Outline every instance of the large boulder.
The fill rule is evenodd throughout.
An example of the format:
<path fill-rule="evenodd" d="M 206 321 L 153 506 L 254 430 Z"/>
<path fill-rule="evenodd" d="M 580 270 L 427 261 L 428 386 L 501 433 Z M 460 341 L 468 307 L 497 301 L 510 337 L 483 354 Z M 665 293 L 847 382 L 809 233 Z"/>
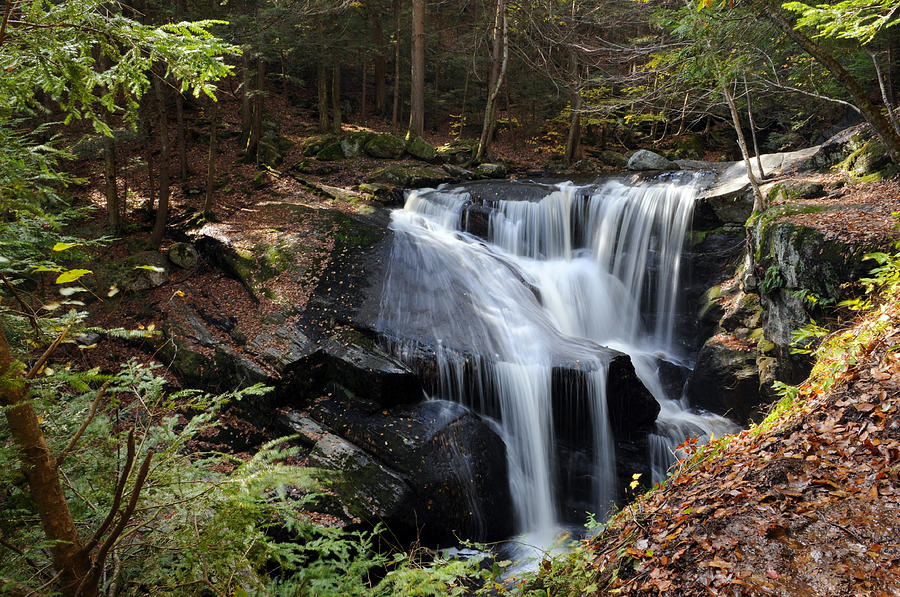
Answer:
<path fill-rule="evenodd" d="M 307 456 L 309 464 L 322 470 L 319 474 L 353 516 L 369 523 L 379 520 L 390 521 L 402 520 L 408 517 L 411 498 L 410 487 L 398 473 L 383 464 L 359 447 L 326 429 L 317 422 L 293 412 L 289 412 L 280 416 L 280 421 L 299 436 L 302 442 L 313 445 Z"/>
<path fill-rule="evenodd" d="M 177 242 L 171 245 L 168 250 L 168 258 L 173 264 L 183 269 L 191 270 L 197 267 L 199 260 L 199 252 L 191 243 Z"/>
<path fill-rule="evenodd" d="M 364 146 L 365 153 L 371 157 L 385 159 L 399 159 L 403 154 L 406 149 L 406 142 L 400 137 L 387 133 L 375 135 L 366 142 Z"/>
<path fill-rule="evenodd" d="M 454 542 L 458 536 L 490 540 L 505 537 L 513 530 L 504 443 L 491 426 L 460 404 L 433 400 L 387 409 L 377 403 L 352 396 L 334 386 L 329 395 L 317 401 L 309 410 L 309 416 L 368 454 L 377 462 L 387 463 L 411 490 L 404 507 L 393 514 L 385 510 L 382 517 L 394 533 L 417 534 L 427 540 L 445 544 Z"/>
<path fill-rule="evenodd" d="M 375 136 L 375 134 L 367 131 L 355 131 L 346 134 L 339 140 L 344 157 L 351 158 L 359 156 L 363 152 L 365 144 Z"/>
<path fill-rule="evenodd" d="M 447 182 L 451 182 L 454 178 L 447 172 L 434 166 L 409 166 L 396 164 L 374 172 L 371 177 L 371 181 L 377 183 L 384 183 L 403 188 L 416 188 L 434 186 Z"/>
<path fill-rule="evenodd" d="M 495 179 L 500 178 L 505 178 L 507 174 L 507 169 L 504 164 L 496 163 L 482 163 L 476 167 L 475 173 L 478 177 Z"/>
<path fill-rule="evenodd" d="M 407 153 L 418 159 L 429 162 L 433 162 L 437 159 L 438 155 L 435 147 L 419 136 L 416 136 L 409 144 L 406 149 Z"/>
<path fill-rule="evenodd" d="M 657 170 L 677 170 L 681 168 L 677 164 L 658 154 L 651 151 L 642 149 L 637 151 L 628 159 L 627 166 L 628 170 L 636 171 Z"/>
<path fill-rule="evenodd" d="M 132 292 L 138 292 L 158 287 L 168 282 L 170 267 L 167 257 L 156 251 L 145 251 L 129 257 L 125 262 L 126 266 L 130 269 L 125 284 L 125 289 Z"/>
<path fill-rule="evenodd" d="M 693 374 L 688 381 L 685 392 L 691 405 L 720 414 L 729 416 L 741 422 L 746 422 L 755 411 L 760 403 L 760 382 L 757 364 L 757 353 L 752 347 L 725 334 L 719 334 L 706 341 L 700 351 Z"/>

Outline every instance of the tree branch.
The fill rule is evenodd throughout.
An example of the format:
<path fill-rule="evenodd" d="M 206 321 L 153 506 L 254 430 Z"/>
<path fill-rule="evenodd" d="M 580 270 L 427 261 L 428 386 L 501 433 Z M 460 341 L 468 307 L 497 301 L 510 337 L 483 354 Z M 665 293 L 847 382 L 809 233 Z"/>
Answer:
<path fill-rule="evenodd" d="M 87 541 L 82 549 L 82 553 L 89 553 L 99 542 L 111 525 L 117 513 L 123 497 L 126 482 L 133 466 L 135 455 L 135 447 L 134 432 L 133 430 L 129 432 L 127 443 L 127 452 L 125 465 L 119 477 L 113 498 L 113 502 L 106 517 L 89 541 Z"/>
<path fill-rule="evenodd" d="M 26 376 L 26 380 L 33 380 L 65 338 L 72 325 L 68 325 L 50 347 L 46 350 L 32 367 Z"/>
<path fill-rule="evenodd" d="M 26 303 L 17 290 L 1 271 L 0 273 L 0 278 L 16 300 L 22 307 L 24 316 L 29 319 L 32 327 L 37 335 L 40 335 L 40 330 L 38 325 L 36 316 L 33 309 Z M 0 35 L 0 44 L 2 44 L 2 35 Z"/>
<path fill-rule="evenodd" d="M 78 430 L 57 457 L 57 467 L 61 466 L 67 456 L 75 446 L 95 416 L 101 401 L 110 382 L 108 380 L 98 391 L 92 403 L 89 413 Z"/>

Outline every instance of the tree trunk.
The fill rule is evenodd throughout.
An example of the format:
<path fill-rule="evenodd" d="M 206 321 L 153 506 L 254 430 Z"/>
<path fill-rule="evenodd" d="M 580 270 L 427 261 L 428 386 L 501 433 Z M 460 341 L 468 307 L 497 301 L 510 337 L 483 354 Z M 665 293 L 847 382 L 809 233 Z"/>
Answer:
<path fill-rule="evenodd" d="M 385 82 L 386 72 L 386 60 L 384 52 L 384 37 L 380 14 L 373 12 L 370 16 L 372 24 L 372 32 L 373 42 L 375 46 L 374 67 L 375 89 L 375 110 L 377 114 L 384 115 L 386 108 L 386 86 Z"/>
<path fill-rule="evenodd" d="M 751 104 L 751 98 L 745 72 L 743 74 L 743 78 L 745 93 L 747 100 L 748 119 L 750 128 L 754 151 L 759 169 L 759 178 L 763 180 L 767 177 L 766 176 L 761 159 L 757 138 L 756 129 L 753 117 L 753 112 Z"/>
<path fill-rule="evenodd" d="M 862 114 L 884 145 L 893 163 L 900 164 L 900 134 L 894 129 L 878 107 L 869 98 L 865 90 L 853 76 L 830 54 L 824 50 L 802 32 L 795 29 L 792 22 L 786 18 L 781 8 L 770 4 L 767 0 L 754 0 L 753 5 L 761 15 L 769 20 L 802 49 L 815 59 L 833 75 L 838 83 L 847 91 Z"/>
<path fill-rule="evenodd" d="M 402 22 L 401 18 L 402 14 L 402 0 L 394 0 L 394 10 L 396 19 L 395 44 L 394 85 L 393 94 L 392 125 L 395 130 L 399 127 L 399 109 L 400 87 L 401 61 L 401 48 L 400 39 L 402 28 Z"/>
<path fill-rule="evenodd" d="M 764 198 L 759 187 L 759 183 L 753 171 L 746 142 L 739 119 L 739 115 L 731 92 L 726 84 L 722 82 L 721 87 L 725 96 L 726 100 L 737 136 L 738 144 L 742 154 L 747 170 L 748 179 L 753 190 L 754 198 L 753 213 L 762 212 L 765 208 Z"/>
<path fill-rule="evenodd" d="M 104 184 L 109 226 L 114 233 L 118 233 L 122 229 L 121 208 L 117 188 L 117 176 L 115 142 L 114 137 L 104 135 L 102 141 L 102 150 L 104 161 Z M 109 68 L 107 55 L 100 53 L 98 63 L 100 71 L 105 71 Z M 107 111 L 103 111 L 103 122 L 111 127 L 111 114 Z"/>
<path fill-rule="evenodd" d="M 570 123 L 564 157 L 566 165 L 570 165 L 580 158 L 581 118 L 582 99 L 578 79 L 578 64 L 577 55 L 574 48 L 570 48 L 570 74 L 572 78 L 573 88 L 571 98 L 571 112 Z"/>
<path fill-rule="evenodd" d="M 425 0 L 413 0 L 412 23 L 412 30 L 413 40 L 411 58 L 412 65 L 411 70 L 411 93 L 410 118 L 407 138 L 411 139 L 424 134 L 424 109 L 425 47 Z"/>
<path fill-rule="evenodd" d="M 0 326 L 0 404 L 4 409 L 10 431 L 21 452 L 23 470 L 46 537 L 52 544 L 51 550 L 55 569 L 59 575 L 59 586 L 63 597 L 74 596 L 82 582 L 88 576 L 91 566 L 90 555 L 82 552 L 82 545 L 71 512 L 60 484 L 56 461 L 45 440 L 38 417 L 29 400 L 29 382 L 21 372 L 24 365 L 14 360 L 2 326 Z M 97 596 L 97 585 L 88 581 L 78 594 L 83 597 Z"/>
<path fill-rule="evenodd" d="M 363 54 L 361 62 L 362 72 L 360 106 L 360 118 L 364 123 L 367 118 L 367 98 L 368 70 L 368 64 L 365 55 Z"/>
<path fill-rule="evenodd" d="M 259 143 L 261 138 L 266 76 L 266 63 L 262 55 L 257 57 L 256 87 L 253 100 L 253 114 L 250 135 L 248 140 L 246 154 L 248 158 L 258 162 L 259 150 Z"/>
<path fill-rule="evenodd" d="M 210 135 L 208 155 L 208 162 L 206 188 L 203 211 L 204 217 L 210 219 L 213 207 L 212 198 L 214 186 L 215 172 L 216 139 L 217 133 L 217 120 L 218 106 L 217 102 L 213 101 L 210 110 Z"/>
<path fill-rule="evenodd" d="M 877 52 L 868 48 L 863 48 L 872 61 L 876 73 L 876 77 L 878 81 L 882 99 L 887 109 L 888 117 L 895 131 L 900 135 L 900 125 L 894 112 L 891 96 L 878 56 Z"/>
<path fill-rule="evenodd" d="M 486 157 L 496 124 L 496 101 L 504 81 L 508 59 L 508 31 L 506 13 L 506 0 L 497 0 L 494 28 L 494 52 L 492 70 L 492 83 L 485 109 L 482 131 L 475 159 L 480 162 Z"/>
<path fill-rule="evenodd" d="M 145 159 L 147 168 L 149 209 L 152 212 L 154 208 L 156 188 L 154 182 L 153 158 L 152 101 L 150 94 L 145 94 L 142 99 L 141 110 L 141 121 L 144 144 Z"/>
<path fill-rule="evenodd" d="M 241 102 L 241 122 L 242 140 L 249 139 L 252 122 L 251 89 L 251 76 L 249 48 L 245 46 L 242 55 L 242 82 L 241 87 L 242 91 Z"/>
<path fill-rule="evenodd" d="M 179 158 L 179 179 L 182 183 L 187 181 L 188 177 L 188 167 L 186 151 L 186 134 L 184 118 L 184 97 L 180 91 L 175 95 L 176 103 L 176 115 L 177 129 L 176 134 L 178 158 Z"/>
<path fill-rule="evenodd" d="M 342 130 L 341 88 L 341 67 L 340 62 L 336 62 L 332 71 L 332 92 L 331 96 L 332 104 L 332 129 L 335 134 L 341 134 Z"/>
<path fill-rule="evenodd" d="M 154 76 L 153 84 L 158 110 L 160 146 L 159 173 L 159 198 L 155 221 L 151 236 L 151 245 L 158 250 L 164 237 L 169 205 L 169 172 L 168 168 L 169 152 L 169 147 L 166 104 L 163 85 L 158 76 Z"/>
<path fill-rule="evenodd" d="M 328 92 L 327 69 L 325 62 L 320 59 L 317 64 L 317 85 L 319 122 L 319 128 L 321 132 L 328 132 L 330 129 L 330 120 L 328 98 Z"/>

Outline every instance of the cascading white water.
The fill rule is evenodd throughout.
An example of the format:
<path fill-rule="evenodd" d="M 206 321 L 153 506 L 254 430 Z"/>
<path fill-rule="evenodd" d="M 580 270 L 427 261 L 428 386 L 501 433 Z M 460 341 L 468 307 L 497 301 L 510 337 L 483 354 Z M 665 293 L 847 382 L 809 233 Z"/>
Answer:
<path fill-rule="evenodd" d="M 506 446 L 511 489 L 518 526 L 539 544 L 548 545 L 559 525 L 557 496 L 554 491 L 554 430 L 552 394 L 554 367 L 564 367 L 584 372 L 593 444 L 593 507 L 602 516 L 616 497 L 613 440 L 605 401 L 610 348 L 630 354 L 637 374 L 661 405 L 657 443 L 669 448 L 686 426 L 704 433 L 721 419 L 686 412 L 682 405 L 664 394 L 656 370 L 657 357 L 683 358 L 673 338 L 682 249 L 697 189 L 694 179 L 629 185 L 613 180 L 598 186 L 556 185 L 539 201 L 496 200 L 486 205 L 491 211 L 486 240 L 460 230 L 463 210 L 472 200 L 465 189 L 416 191 L 409 194 L 404 210 L 393 213 L 394 243 L 381 302 L 380 332 L 394 339 L 398 355 L 408 350 L 404 342 L 432 347 L 437 357 L 440 398 L 465 402 L 480 412 L 498 418 Z"/>

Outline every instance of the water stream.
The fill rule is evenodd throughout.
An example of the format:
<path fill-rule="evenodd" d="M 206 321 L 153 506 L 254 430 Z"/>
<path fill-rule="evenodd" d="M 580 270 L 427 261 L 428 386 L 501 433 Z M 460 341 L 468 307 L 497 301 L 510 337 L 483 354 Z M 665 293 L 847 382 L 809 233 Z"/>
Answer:
<path fill-rule="evenodd" d="M 529 189 L 528 199 L 511 182 L 496 199 L 479 202 L 480 213 L 488 213 L 487 227 L 475 235 L 468 220 L 474 200 L 471 188 L 455 187 L 410 192 L 403 210 L 392 213 L 393 245 L 382 297 L 379 329 L 391 342 L 394 352 L 405 359 L 422 346 L 432 349 L 437 367 L 436 397 L 458 401 L 495 420 L 506 444 L 510 486 L 517 528 L 539 547 L 550 545 L 561 527 L 562 489 L 567 485 L 556 438 L 560 425 L 559 371 L 577 371 L 582 382 L 572 389 L 585 404 L 583 419 L 565 424 L 582 428 L 590 462 L 578 469 L 588 469 L 589 506 L 599 517 L 607 514 L 617 497 L 615 451 L 606 398 L 610 362 L 616 351 L 630 355 L 637 375 L 662 408 L 650 441 L 654 480 L 660 480 L 672 459 L 672 448 L 689 435 L 703 437 L 733 429 L 722 417 L 691 411 L 677 393 L 667 392 L 657 372 L 661 361 L 688 365 L 692 357 L 683 346 L 676 323 L 684 264 L 682 253 L 700 180 L 691 176 L 632 184 L 617 179 L 589 185 L 564 183 Z"/>

